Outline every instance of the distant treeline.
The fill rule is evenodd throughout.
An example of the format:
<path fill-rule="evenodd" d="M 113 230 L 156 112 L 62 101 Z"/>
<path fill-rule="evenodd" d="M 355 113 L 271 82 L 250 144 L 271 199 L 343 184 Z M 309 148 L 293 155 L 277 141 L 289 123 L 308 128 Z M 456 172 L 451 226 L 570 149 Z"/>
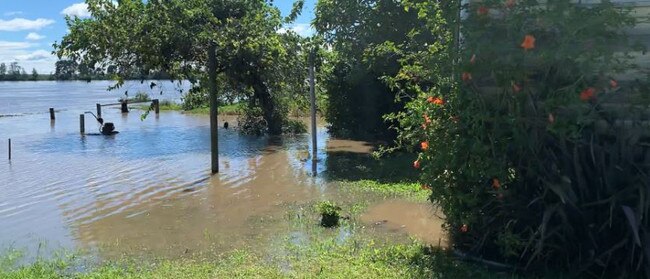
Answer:
<path fill-rule="evenodd" d="M 13 62 L 8 64 L 4 63 L 0 63 L 0 81 L 33 81 L 56 80 L 62 81 L 69 80 L 83 80 L 87 81 L 94 80 L 111 80 L 115 74 L 115 69 L 110 68 L 106 71 L 96 70 L 84 65 L 79 65 L 73 61 L 65 60 L 58 60 L 55 65 L 55 73 L 41 74 L 34 68 L 30 73 L 17 62 Z M 150 74 L 133 74 L 128 79 L 138 80 L 149 79 L 169 79 L 169 76 L 163 73 L 154 73 Z M 137 73 L 139 71 L 132 71 Z"/>

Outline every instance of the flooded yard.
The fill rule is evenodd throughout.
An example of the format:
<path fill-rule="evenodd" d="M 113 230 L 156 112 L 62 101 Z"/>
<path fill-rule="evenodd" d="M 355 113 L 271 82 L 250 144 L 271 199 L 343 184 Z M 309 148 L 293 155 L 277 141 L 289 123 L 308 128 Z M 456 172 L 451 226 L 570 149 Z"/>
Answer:
<path fill-rule="evenodd" d="M 298 209 L 311 206 L 315 201 L 327 199 L 338 200 L 352 204 L 360 200 L 369 205 L 360 221 L 367 229 L 389 238 L 412 236 L 432 245 L 445 244 L 441 231 L 441 222 L 429 204 L 400 200 L 386 200 L 379 195 L 342 193 L 340 185 L 341 173 L 364 172 L 364 165 L 351 170 L 348 157 L 367 156 L 373 149 L 371 144 L 330 138 L 323 123 L 318 128 L 319 161 L 316 166 L 317 176 L 313 176 L 311 160 L 308 156 L 311 142 L 308 134 L 282 138 L 243 136 L 233 129 L 219 129 L 220 174 L 210 177 L 209 120 L 208 116 L 166 112 L 141 120 L 142 111 L 134 110 L 128 114 L 121 114 L 118 108 L 104 108 L 103 117 L 109 122 L 113 122 L 120 133 L 113 136 L 80 136 L 78 115 L 94 109 L 94 102 L 115 102 L 121 93 L 103 93 L 104 83 L 89 83 L 63 84 L 60 91 L 50 91 L 57 97 L 44 102 L 36 96 L 22 100 L 33 91 L 39 91 L 42 84 L 24 83 L 17 92 L 0 83 L 0 114 L 13 117 L 0 117 L 0 209 L 0 249 L 25 249 L 35 254 L 62 249 L 95 251 L 105 257 L 124 254 L 149 255 L 160 257 L 176 257 L 199 253 L 218 253 L 280 238 L 300 237 L 301 233 L 288 225 L 287 215 L 300 214 Z M 87 114 L 86 131 L 92 133 L 97 126 Z M 49 121 L 48 107 L 59 108 L 54 122 Z M 6 140 L 12 138 L 12 161 L 7 160 L 8 150 Z M 68 102 L 70 94 L 82 96 L 73 103 Z M 173 89 L 161 96 L 176 99 Z M 21 98 L 21 106 L 11 105 L 16 98 Z M 236 119 L 230 117 L 219 120 L 236 123 Z"/>

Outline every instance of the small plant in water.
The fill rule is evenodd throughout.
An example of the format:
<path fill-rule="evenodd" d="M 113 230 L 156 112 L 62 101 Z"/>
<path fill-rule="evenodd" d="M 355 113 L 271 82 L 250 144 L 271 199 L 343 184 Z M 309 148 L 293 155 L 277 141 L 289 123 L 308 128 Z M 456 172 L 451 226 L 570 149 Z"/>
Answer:
<path fill-rule="evenodd" d="M 326 227 L 331 227 L 338 226 L 340 217 L 341 208 L 335 204 L 329 201 L 322 201 L 315 206 L 317 210 L 321 215 L 321 226 Z"/>

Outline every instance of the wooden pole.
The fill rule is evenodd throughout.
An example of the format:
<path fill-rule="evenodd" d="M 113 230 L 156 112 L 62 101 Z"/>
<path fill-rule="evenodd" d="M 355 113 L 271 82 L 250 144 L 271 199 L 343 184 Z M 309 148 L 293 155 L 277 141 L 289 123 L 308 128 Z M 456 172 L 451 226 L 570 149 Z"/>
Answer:
<path fill-rule="evenodd" d="M 101 110 L 101 104 L 97 103 L 96 106 L 97 117 L 100 118 L 102 117 Z"/>
<path fill-rule="evenodd" d="M 80 134 L 85 134 L 85 116 L 84 114 L 80 114 L 80 118 L 79 116 L 80 122 Z"/>
<path fill-rule="evenodd" d="M 217 88 L 216 48 L 214 44 L 211 44 L 208 51 L 208 63 L 209 85 L 210 107 L 210 120 L 211 142 L 211 164 L 212 174 L 215 174 L 219 172 L 218 138 L 218 111 Z"/>
<path fill-rule="evenodd" d="M 125 99 L 125 101 L 121 102 L 121 112 L 124 113 L 128 113 L 129 111 L 128 107 L 128 103 Z"/>
<path fill-rule="evenodd" d="M 154 99 L 153 102 L 155 113 L 155 114 L 159 114 L 160 112 L 160 106 L 159 99 Z"/>
<path fill-rule="evenodd" d="M 10 162 L 12 159 L 12 148 L 11 139 L 8 139 L 8 158 Z"/>
<path fill-rule="evenodd" d="M 55 113 L 54 108 L 49 108 L 50 118 L 51 120 L 55 120 Z"/>
<path fill-rule="evenodd" d="M 309 80 L 310 88 L 311 110 L 311 122 L 312 144 L 312 160 L 317 162 L 317 138 L 316 115 L 316 107 L 315 84 L 315 71 L 314 67 L 315 53 L 312 49 L 309 60 Z"/>

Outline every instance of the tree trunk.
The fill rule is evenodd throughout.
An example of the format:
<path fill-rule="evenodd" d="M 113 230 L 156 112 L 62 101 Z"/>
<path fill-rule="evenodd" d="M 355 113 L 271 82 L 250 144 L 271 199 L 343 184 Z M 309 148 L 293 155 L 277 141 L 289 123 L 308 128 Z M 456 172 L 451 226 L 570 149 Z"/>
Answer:
<path fill-rule="evenodd" d="M 268 127 L 269 134 L 274 135 L 282 135 L 283 118 L 272 98 L 269 91 L 267 86 L 260 80 L 256 79 L 253 86 L 255 97 L 259 100 L 261 108 L 262 108 L 263 116 L 267 123 Z"/>

